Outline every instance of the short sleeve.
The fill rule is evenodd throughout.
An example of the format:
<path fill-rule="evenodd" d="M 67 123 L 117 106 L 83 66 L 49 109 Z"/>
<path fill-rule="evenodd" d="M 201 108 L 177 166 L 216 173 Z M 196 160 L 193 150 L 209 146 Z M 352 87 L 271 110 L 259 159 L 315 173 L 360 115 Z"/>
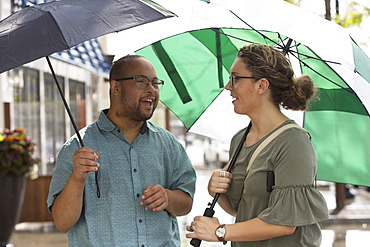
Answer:
<path fill-rule="evenodd" d="M 71 149 L 68 145 L 63 147 L 62 148 L 59 152 L 57 157 L 55 169 L 52 178 L 50 185 L 49 192 L 47 200 L 47 204 L 49 212 L 51 212 L 51 208 L 54 203 L 55 199 L 57 196 L 63 189 L 73 170 L 72 157 L 74 153 L 74 150 L 78 148 L 77 144 L 74 149 Z"/>
<path fill-rule="evenodd" d="M 268 223 L 289 226 L 300 226 L 314 224 L 324 220 L 328 219 L 328 209 L 324 198 L 318 190 L 311 185 L 291 185 L 287 186 L 275 186 L 269 198 L 268 207 L 257 216 L 262 220 Z"/>
<path fill-rule="evenodd" d="M 172 171 L 168 166 L 168 170 L 173 172 L 167 176 L 171 178 L 169 182 L 169 189 L 174 190 L 179 189 L 189 194 L 193 198 L 194 198 L 196 178 L 196 174 L 191 162 L 185 150 L 181 144 L 173 137 L 171 137 L 172 141 L 171 145 L 173 150 L 172 159 L 168 163 L 169 166 L 172 166 Z M 168 149 L 171 150 L 170 146 Z"/>

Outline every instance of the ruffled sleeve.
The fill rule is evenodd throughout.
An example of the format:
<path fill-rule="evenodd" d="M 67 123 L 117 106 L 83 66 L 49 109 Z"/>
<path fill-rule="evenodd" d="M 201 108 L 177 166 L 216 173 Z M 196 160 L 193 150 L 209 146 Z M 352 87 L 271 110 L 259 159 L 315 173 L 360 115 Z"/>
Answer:
<path fill-rule="evenodd" d="M 290 185 L 286 186 L 276 186 L 270 195 L 268 207 L 257 216 L 262 220 L 268 223 L 289 226 L 299 226 L 313 224 L 320 222 L 320 221 L 328 219 L 328 209 L 324 198 L 318 190 L 311 185 Z"/>

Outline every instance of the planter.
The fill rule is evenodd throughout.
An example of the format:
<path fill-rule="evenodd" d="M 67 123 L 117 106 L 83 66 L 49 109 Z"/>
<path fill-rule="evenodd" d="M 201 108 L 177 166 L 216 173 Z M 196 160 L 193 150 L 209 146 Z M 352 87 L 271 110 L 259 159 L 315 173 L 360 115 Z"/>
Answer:
<path fill-rule="evenodd" d="M 25 186 L 26 178 L 24 174 L 19 176 L 10 176 L 0 177 L 0 233 L 0 247 L 6 247 L 15 246 L 8 242 L 10 238 L 15 226 L 19 219 L 23 203 L 25 192 Z"/>
<path fill-rule="evenodd" d="M 52 176 L 50 175 L 39 175 L 37 179 L 33 179 L 27 178 L 26 181 L 26 187 L 23 206 L 20 217 L 18 223 L 25 222 L 53 222 L 52 214 L 48 210 L 46 203 L 50 184 Z"/>

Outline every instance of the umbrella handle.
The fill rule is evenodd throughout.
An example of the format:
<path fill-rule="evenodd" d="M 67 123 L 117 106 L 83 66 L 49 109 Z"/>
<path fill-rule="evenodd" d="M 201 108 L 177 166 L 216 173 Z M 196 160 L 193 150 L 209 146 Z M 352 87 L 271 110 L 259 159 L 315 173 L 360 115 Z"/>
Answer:
<path fill-rule="evenodd" d="M 203 216 L 206 216 L 212 218 L 215 212 L 213 209 L 212 205 L 210 208 L 206 208 L 205 212 L 204 212 Z M 190 242 L 191 245 L 195 247 L 199 247 L 201 244 L 201 242 L 202 240 L 195 238 L 193 238 Z M 217 193 L 213 201 L 217 200 L 219 196 L 221 194 Z M 217 196 L 217 199 L 216 198 Z"/>

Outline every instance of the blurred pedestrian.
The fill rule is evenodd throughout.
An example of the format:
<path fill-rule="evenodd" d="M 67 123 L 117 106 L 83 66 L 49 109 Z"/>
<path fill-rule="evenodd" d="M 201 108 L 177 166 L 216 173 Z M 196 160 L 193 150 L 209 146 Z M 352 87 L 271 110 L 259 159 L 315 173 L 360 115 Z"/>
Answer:
<path fill-rule="evenodd" d="M 141 56 L 129 55 L 120 59 L 113 64 L 110 74 L 110 108 L 102 111 L 98 120 L 84 128 L 80 132 L 86 147 L 81 147 L 75 135 L 66 142 L 59 152 L 47 202 L 57 228 L 68 235 L 68 245 L 77 247 L 92 246 L 180 246 L 179 231 L 176 216 L 185 215 L 191 211 L 196 181 L 195 171 L 184 149 L 171 133 L 149 122 L 159 101 L 159 91 L 164 82 L 157 77 L 154 67 L 148 60 Z M 98 170 L 97 181 L 95 176 Z"/>
<path fill-rule="evenodd" d="M 234 153 L 238 145 L 242 140 L 243 146 L 230 174 L 225 168 L 212 174 L 208 186 L 209 194 L 214 197 L 216 193 L 221 193 L 218 203 L 225 211 L 236 217 L 236 222 L 232 224 L 222 225 L 216 217 L 197 216 L 187 229 L 192 232 L 185 235 L 189 238 L 196 238 L 208 241 L 232 241 L 230 246 L 259 246 L 267 247 L 292 246 L 296 247 L 305 246 L 320 246 L 321 240 L 321 232 L 318 222 L 328 218 L 328 209 L 324 198 L 314 186 L 317 165 L 315 152 L 308 134 L 281 112 L 280 106 L 293 110 L 305 110 L 308 101 L 314 96 L 315 90 L 312 79 L 308 76 L 303 76 L 295 79 L 293 70 L 289 61 L 283 53 L 270 46 L 259 44 L 254 44 L 241 48 L 230 70 L 230 79 L 224 89 L 229 90 L 233 99 L 234 111 L 239 114 L 244 114 L 249 116 L 251 120 L 251 127 L 246 139 L 242 139 L 245 129 L 236 133 L 231 142 L 230 153 Z M 261 142 L 274 132 L 288 124 L 295 124 L 297 128 L 291 128 L 284 131 L 262 150 L 246 174 L 247 165 L 253 153 Z M 265 184 L 268 174 L 274 174 L 274 185 L 270 187 Z"/>

